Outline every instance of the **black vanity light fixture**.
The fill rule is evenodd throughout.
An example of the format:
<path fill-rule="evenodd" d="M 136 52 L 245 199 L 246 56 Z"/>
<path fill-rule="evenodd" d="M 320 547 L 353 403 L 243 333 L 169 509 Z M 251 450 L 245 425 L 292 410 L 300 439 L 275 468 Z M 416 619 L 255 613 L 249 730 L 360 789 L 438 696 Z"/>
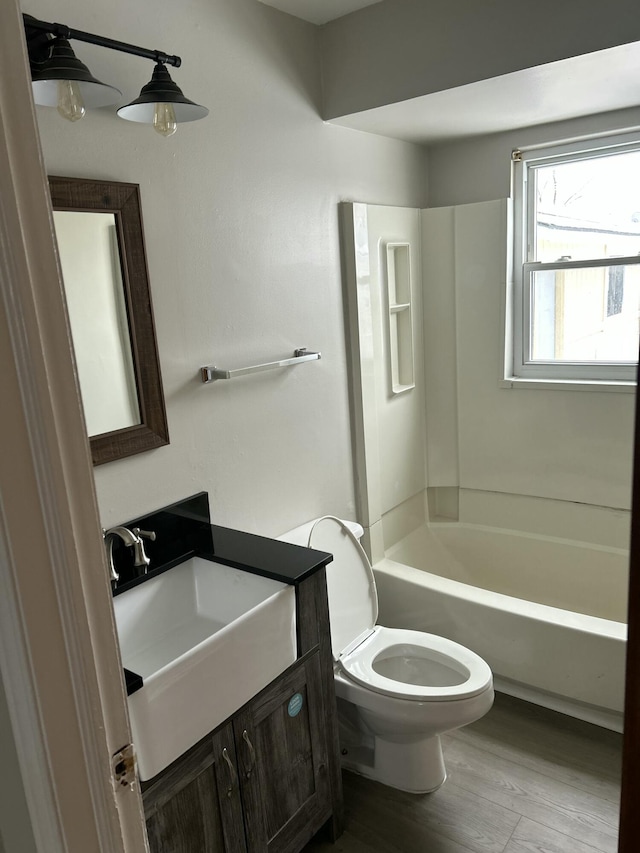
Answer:
<path fill-rule="evenodd" d="M 35 104 L 55 107 L 64 118 L 74 122 L 83 117 L 87 108 L 106 106 L 117 103 L 123 95 L 119 90 L 96 79 L 89 70 L 76 56 L 70 44 L 70 40 L 82 41 L 153 60 L 156 64 L 151 81 L 143 87 L 138 98 L 117 110 L 118 115 L 125 120 L 151 124 L 160 135 L 169 136 L 175 132 L 179 123 L 197 120 L 208 116 L 208 109 L 187 99 L 171 77 L 165 65 L 181 66 L 181 57 L 154 50 L 150 50 L 71 28 L 61 24 L 44 22 L 24 13 L 23 17 L 31 72 Z"/>

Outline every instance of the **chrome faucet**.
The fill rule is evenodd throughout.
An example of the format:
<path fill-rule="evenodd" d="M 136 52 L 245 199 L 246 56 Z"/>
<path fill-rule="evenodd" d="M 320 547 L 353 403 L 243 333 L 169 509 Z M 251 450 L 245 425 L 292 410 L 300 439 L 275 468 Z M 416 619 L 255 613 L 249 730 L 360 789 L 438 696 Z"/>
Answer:
<path fill-rule="evenodd" d="M 144 549 L 144 538 L 155 542 L 156 534 L 154 531 L 146 531 L 134 526 L 132 530 L 123 526 L 117 526 L 103 531 L 103 539 L 107 548 L 110 577 L 111 581 L 115 583 L 119 580 L 119 575 L 115 568 L 113 560 L 113 536 L 118 535 L 126 545 L 134 548 L 134 567 L 143 567 L 143 574 L 147 573 L 150 560 Z"/>

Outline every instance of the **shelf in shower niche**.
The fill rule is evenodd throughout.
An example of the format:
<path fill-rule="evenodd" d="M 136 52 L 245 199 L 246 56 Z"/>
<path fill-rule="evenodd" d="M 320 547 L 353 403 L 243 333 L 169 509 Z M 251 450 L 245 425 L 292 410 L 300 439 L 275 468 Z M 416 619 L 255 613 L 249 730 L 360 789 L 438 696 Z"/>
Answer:
<path fill-rule="evenodd" d="M 201 367 L 200 372 L 202 382 L 206 384 L 219 380 L 227 380 L 246 375 L 265 371 L 283 367 L 294 366 L 306 362 L 314 360 L 318 360 L 322 357 L 320 352 L 308 352 L 304 346 L 296 349 L 292 357 L 276 361 L 239 368 L 233 369 L 223 369 L 213 365 Z"/>
<path fill-rule="evenodd" d="M 412 312 L 412 290 L 410 252 L 411 248 L 409 243 L 386 243 L 386 270 L 388 317 L 388 339 L 391 382 L 391 393 L 395 395 L 407 392 L 415 387 Z"/>

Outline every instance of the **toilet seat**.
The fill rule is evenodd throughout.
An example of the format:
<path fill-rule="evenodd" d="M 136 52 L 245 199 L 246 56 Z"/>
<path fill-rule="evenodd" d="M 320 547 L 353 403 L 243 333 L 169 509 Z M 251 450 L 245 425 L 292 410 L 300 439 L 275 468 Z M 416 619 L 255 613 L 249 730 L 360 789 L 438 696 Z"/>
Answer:
<path fill-rule="evenodd" d="M 376 692 L 399 698 L 417 701 L 452 701 L 468 699 L 482 693 L 492 686 L 492 673 L 485 661 L 473 652 L 461 645 L 445 638 L 419 631 L 388 628 L 377 625 L 370 634 L 354 649 L 340 656 L 338 665 L 350 679 Z"/>
<path fill-rule="evenodd" d="M 416 701 L 450 701 L 475 697 L 492 686 L 492 672 L 483 659 L 460 644 L 435 635 L 413 630 L 396 629 L 377 626 L 378 602 L 374 575 L 366 553 L 347 526 L 338 518 L 326 516 L 315 522 L 310 531 L 308 546 L 332 554 L 335 560 L 326 567 L 333 658 L 337 665 L 351 679 L 378 693 Z"/>
<path fill-rule="evenodd" d="M 378 598 L 372 569 L 367 556 L 355 536 L 341 520 L 332 516 L 325 516 L 314 523 L 309 534 L 308 547 L 333 554 L 333 561 L 326 566 L 327 587 L 333 659 L 337 661 L 342 653 L 357 644 L 373 631 L 378 615 Z"/>

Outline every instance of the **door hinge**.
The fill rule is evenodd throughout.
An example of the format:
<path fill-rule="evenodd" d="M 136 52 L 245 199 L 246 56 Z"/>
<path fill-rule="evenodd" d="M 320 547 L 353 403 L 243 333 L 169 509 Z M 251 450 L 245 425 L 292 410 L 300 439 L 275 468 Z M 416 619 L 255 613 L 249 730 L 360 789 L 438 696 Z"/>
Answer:
<path fill-rule="evenodd" d="M 135 750 L 133 744 L 128 744 L 117 752 L 112 757 L 112 769 L 114 784 L 116 789 L 121 786 L 125 787 L 127 786 L 132 787 L 136 780 L 136 769 Z"/>

